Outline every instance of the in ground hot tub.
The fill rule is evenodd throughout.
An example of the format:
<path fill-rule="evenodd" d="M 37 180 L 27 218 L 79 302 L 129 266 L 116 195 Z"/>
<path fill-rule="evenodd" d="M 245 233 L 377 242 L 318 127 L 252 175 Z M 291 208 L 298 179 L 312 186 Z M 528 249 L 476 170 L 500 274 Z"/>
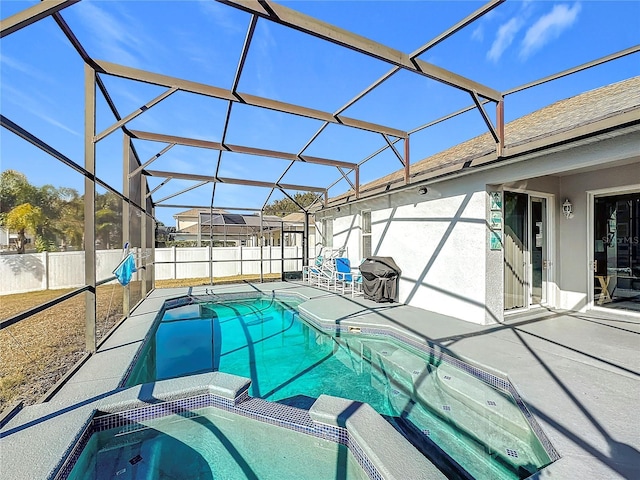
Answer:
<path fill-rule="evenodd" d="M 189 377 L 186 381 L 193 385 L 205 385 L 183 389 L 185 379 L 171 380 L 136 387 L 114 394 L 112 405 L 106 404 L 97 411 L 82 431 L 67 457 L 57 470 L 54 479 L 207 479 L 220 478 L 239 479 L 316 480 L 341 478 L 347 480 L 412 478 L 418 479 L 444 480 L 445 476 L 416 450 L 378 414 L 367 404 L 323 395 L 307 410 L 248 396 L 250 380 L 218 372 Z"/>

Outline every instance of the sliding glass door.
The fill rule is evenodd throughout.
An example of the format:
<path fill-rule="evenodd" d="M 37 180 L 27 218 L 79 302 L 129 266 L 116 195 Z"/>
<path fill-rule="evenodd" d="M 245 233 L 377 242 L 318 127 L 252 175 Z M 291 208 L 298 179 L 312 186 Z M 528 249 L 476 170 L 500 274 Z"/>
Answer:
<path fill-rule="evenodd" d="M 528 291 L 526 251 L 528 247 L 527 234 L 528 200 L 528 195 L 520 193 L 504 191 L 504 198 L 504 310 L 523 308 L 529 304 L 526 299 Z"/>
<path fill-rule="evenodd" d="M 595 306 L 635 311 L 640 311 L 640 193 L 596 197 L 594 201 L 594 236 L 593 269 L 594 281 L 593 302 Z"/>
<path fill-rule="evenodd" d="M 531 219 L 530 230 L 531 233 L 530 238 L 531 278 L 531 304 L 541 304 L 546 302 L 546 274 L 548 262 L 546 256 L 546 241 L 547 237 L 546 232 L 547 228 L 546 221 L 546 199 L 542 198 L 530 197 L 530 204 Z"/>
<path fill-rule="evenodd" d="M 504 191 L 504 310 L 526 308 L 533 304 L 541 304 L 546 302 L 547 290 L 547 202 L 545 198 L 540 198 L 524 193 Z"/>

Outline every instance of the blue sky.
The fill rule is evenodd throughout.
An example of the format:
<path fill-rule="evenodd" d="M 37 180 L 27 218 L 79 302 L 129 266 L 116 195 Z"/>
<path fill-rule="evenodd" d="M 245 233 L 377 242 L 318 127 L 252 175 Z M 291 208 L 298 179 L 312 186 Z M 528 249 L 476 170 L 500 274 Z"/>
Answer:
<path fill-rule="evenodd" d="M 507 1 L 419 58 L 501 91 L 618 51 L 640 44 L 640 1 Z M 61 14 L 93 58 L 230 89 L 250 18 L 248 14 L 212 1 L 84 1 L 63 10 Z M 0 40 L 0 98 L 2 114 L 78 163 L 83 164 L 84 106 L 84 65 L 51 17 L 45 19 Z M 386 63 L 260 19 L 237 91 L 331 112 L 335 111 L 392 68 Z M 486 3 L 465 1 L 297 1 L 280 3 L 408 54 Z M 471 104 L 470 95 L 408 72 L 399 72 L 343 114 L 408 131 Z M 227 103 L 178 91 L 128 124 L 131 129 L 217 141 L 221 140 Z M 297 153 L 321 125 L 320 121 L 235 104 L 226 139 L 226 143 Z M 564 98 L 640 74 L 640 54 L 635 54 L 506 98 L 505 115 L 508 121 Z M 82 188 L 82 177 L 3 129 L 0 133 L 1 170 L 11 168 L 23 171 L 32 183 Z M 386 144 L 380 135 L 331 124 L 307 150 L 306 154 L 357 163 Z M 487 131 L 478 111 L 473 111 L 411 136 L 412 163 Z M 219 176 L 276 181 L 289 163 L 283 160 L 224 153 Z M 176 146 L 152 164 L 152 169 L 214 175 L 218 152 Z M 165 88 L 104 76 L 103 80 L 123 117 L 163 92 Z M 122 136 L 116 131 L 97 145 L 97 175 L 120 191 L 122 184 Z M 260 208 L 270 190 L 220 184 L 216 191 L 216 206 Z M 325 187 L 342 177 L 337 170 L 298 162 L 284 175 L 283 183 Z M 397 170 L 402 166 L 389 150 L 363 165 L 360 178 L 363 183 Z M 166 203 L 210 205 L 212 186 L 208 184 L 171 199 Z M 3 19 L 38 2 L 2 0 L 0 14 Z M 134 144 L 143 163 L 166 145 L 135 140 Z M 174 179 L 153 195 L 156 201 L 194 184 Z M 97 120 L 98 132 L 115 122 L 99 95 Z M 157 217 L 165 223 L 173 224 L 174 209 L 157 209 Z M 329 193 L 337 195 L 350 187 L 343 179 Z M 152 189 L 162 180 L 150 179 Z M 278 192 L 271 199 L 283 198 Z"/>

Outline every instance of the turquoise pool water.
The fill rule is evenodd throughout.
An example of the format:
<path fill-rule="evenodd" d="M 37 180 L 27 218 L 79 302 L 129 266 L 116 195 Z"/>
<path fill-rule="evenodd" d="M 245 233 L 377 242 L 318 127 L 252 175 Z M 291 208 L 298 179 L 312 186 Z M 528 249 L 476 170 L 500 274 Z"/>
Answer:
<path fill-rule="evenodd" d="M 134 480 L 151 479 L 210 480 L 214 479 L 289 480 L 334 480 L 339 477 L 348 480 L 364 480 L 369 478 L 347 448 L 336 443 L 254 420 L 213 407 L 197 410 L 198 416 L 187 418 L 177 415 L 141 422 L 137 427 L 143 429 L 125 434 L 118 429 L 107 430 L 93 434 L 67 479 L 71 480 L 102 479 L 121 479 Z"/>
<path fill-rule="evenodd" d="M 510 479 L 525 478 L 551 462 L 549 457 L 511 396 L 448 364 L 429 357 L 423 352 L 403 346 L 384 337 L 349 334 L 330 335 L 320 331 L 302 320 L 297 311 L 299 301 L 259 298 L 219 303 L 200 303 L 166 310 L 126 383 L 131 385 L 196 373 L 217 370 L 250 378 L 252 396 L 306 408 L 322 393 L 368 403 L 410 438 L 412 442 L 450 473 L 462 469 L 476 479 Z M 453 458 L 452 463 L 442 459 Z"/>

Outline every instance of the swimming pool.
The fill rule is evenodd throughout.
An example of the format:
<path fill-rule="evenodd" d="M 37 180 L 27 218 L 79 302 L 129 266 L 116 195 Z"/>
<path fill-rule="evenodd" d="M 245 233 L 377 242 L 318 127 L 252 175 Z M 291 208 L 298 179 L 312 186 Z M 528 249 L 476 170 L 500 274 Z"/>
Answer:
<path fill-rule="evenodd" d="M 251 297 L 200 302 L 184 299 L 168 305 L 142 349 L 125 384 L 131 385 L 207 371 L 220 371 L 251 378 L 251 396 L 306 409 L 322 393 L 368 403 L 406 435 L 423 452 L 451 474 L 470 475 L 478 479 L 506 479 L 525 478 L 549 463 L 552 459 L 533 430 L 520 401 L 513 398 L 508 389 L 494 386 L 459 366 L 460 362 L 442 355 L 403 344 L 387 336 L 358 333 L 324 332 L 300 318 L 296 307 L 303 300 L 294 298 Z"/>

